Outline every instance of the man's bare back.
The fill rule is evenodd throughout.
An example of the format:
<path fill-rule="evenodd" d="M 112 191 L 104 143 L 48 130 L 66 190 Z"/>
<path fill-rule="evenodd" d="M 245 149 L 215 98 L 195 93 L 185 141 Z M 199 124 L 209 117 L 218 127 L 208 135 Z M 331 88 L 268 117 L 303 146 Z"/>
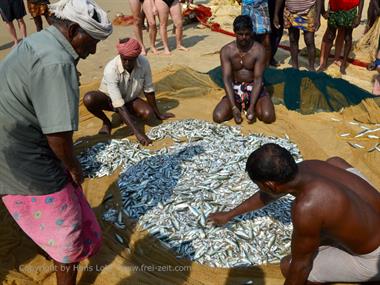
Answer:
<path fill-rule="evenodd" d="M 322 283 L 327 282 L 353 282 L 380 281 L 380 193 L 363 178 L 360 173 L 344 160 L 337 157 L 331 158 L 326 161 L 311 160 L 296 163 L 290 152 L 277 145 L 269 143 L 254 151 L 247 160 L 246 169 L 250 178 L 259 186 L 260 190 L 245 201 L 230 211 L 211 214 L 208 218 L 216 224 L 222 225 L 236 216 L 247 212 L 261 208 L 286 194 L 290 194 L 296 197 L 292 207 L 292 218 L 293 228 L 291 248 L 291 254 L 281 259 L 281 270 L 286 279 L 285 284 L 302 285 L 309 281 Z"/>
<path fill-rule="evenodd" d="M 367 182 L 358 176 L 351 173 L 341 168 L 336 167 L 324 161 L 310 160 L 298 164 L 300 175 L 308 178 L 308 183 L 300 189 L 293 206 L 293 211 L 297 212 L 299 207 L 308 207 L 307 211 L 314 213 L 311 227 L 320 225 L 320 229 L 323 234 L 324 239 L 335 241 L 335 245 L 342 247 L 353 254 L 366 254 L 373 251 L 380 246 L 380 232 L 377 225 L 380 225 L 380 193 Z"/>

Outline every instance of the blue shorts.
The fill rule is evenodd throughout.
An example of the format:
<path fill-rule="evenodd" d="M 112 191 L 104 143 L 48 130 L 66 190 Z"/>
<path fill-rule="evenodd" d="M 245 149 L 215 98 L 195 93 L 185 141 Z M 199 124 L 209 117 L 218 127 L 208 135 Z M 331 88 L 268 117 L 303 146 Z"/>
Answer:
<path fill-rule="evenodd" d="M 265 1 L 257 4 L 254 3 L 250 4 L 246 4 L 242 3 L 242 15 L 247 15 L 251 18 L 253 26 L 253 33 L 258 35 L 263 34 L 270 33 L 271 31 L 270 17 L 269 14 L 268 2 Z"/>

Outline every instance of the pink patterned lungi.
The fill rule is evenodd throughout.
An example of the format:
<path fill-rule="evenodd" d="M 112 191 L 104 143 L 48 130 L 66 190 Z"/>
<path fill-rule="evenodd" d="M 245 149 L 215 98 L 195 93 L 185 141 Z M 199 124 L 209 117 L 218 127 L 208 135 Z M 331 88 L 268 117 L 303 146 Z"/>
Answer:
<path fill-rule="evenodd" d="M 7 209 L 24 232 L 54 260 L 63 263 L 76 263 L 96 253 L 100 247 L 101 243 L 101 230 L 94 213 L 90 207 L 83 193 L 81 187 L 75 186 L 70 181 L 63 189 L 58 192 L 46 195 L 33 196 L 17 195 L 5 195 L 2 199 Z"/>

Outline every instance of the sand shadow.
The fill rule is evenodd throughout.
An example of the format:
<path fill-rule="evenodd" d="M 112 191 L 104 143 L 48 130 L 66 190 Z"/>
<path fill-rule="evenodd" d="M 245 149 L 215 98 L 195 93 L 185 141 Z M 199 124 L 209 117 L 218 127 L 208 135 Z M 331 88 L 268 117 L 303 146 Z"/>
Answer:
<path fill-rule="evenodd" d="M 36 267 L 29 263 L 33 259 L 37 256 L 40 255 L 46 256 L 42 249 L 37 246 L 21 229 L 7 210 L 2 201 L 0 201 L 0 217 L 1 221 L 0 234 L 0 249 L 1 247 L 0 256 L 0 281 L 5 283 L 10 280 L 12 275 L 20 277 L 21 275 L 25 282 L 33 282 L 33 277 L 40 277 L 44 274 L 42 273 L 38 276 L 36 274 L 38 270 Z M 50 261 L 48 265 L 45 264 L 40 266 L 40 271 L 46 271 L 48 270 L 50 266 Z M 45 269 L 43 265 L 46 265 L 46 270 Z"/>

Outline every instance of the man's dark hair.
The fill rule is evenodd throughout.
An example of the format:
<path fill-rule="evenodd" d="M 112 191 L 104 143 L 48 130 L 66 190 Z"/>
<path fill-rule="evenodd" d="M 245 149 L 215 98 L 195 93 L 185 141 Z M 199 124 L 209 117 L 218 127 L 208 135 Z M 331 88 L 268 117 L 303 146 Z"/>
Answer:
<path fill-rule="evenodd" d="M 288 150 L 276 144 L 272 143 L 269 143 L 262 146 L 258 149 L 253 152 L 249 157 L 246 164 L 246 170 L 250 178 L 254 181 L 262 182 L 269 181 L 273 181 L 281 183 L 285 183 L 292 180 L 297 173 L 298 169 L 297 165 L 294 159 Z"/>
<path fill-rule="evenodd" d="M 235 32 L 240 31 L 246 29 L 253 31 L 253 27 L 251 18 L 247 15 L 238 15 L 240 16 L 236 17 L 233 23 L 233 31 Z"/>

